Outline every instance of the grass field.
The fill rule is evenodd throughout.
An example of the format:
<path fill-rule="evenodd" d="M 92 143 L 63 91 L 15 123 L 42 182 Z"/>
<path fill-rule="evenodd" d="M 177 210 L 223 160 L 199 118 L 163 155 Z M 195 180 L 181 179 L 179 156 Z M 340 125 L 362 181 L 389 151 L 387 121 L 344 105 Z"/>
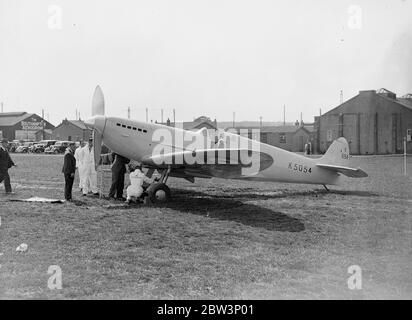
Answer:
<path fill-rule="evenodd" d="M 77 188 L 74 193 L 75 203 L 51 204 L 11 202 L 9 198 L 26 198 L 32 196 L 59 198 L 63 197 L 62 156 L 11 155 L 19 167 L 10 170 L 15 195 L 5 196 L 3 186 L 0 187 L 0 298 L 105 299 L 178 299 L 222 299 L 327 299 L 332 298 L 355 299 L 412 299 L 412 157 L 408 158 L 408 176 L 403 176 L 402 157 L 352 157 L 352 165 L 361 167 L 371 175 L 364 179 L 347 179 L 341 187 L 331 187 L 330 194 L 317 186 L 242 182 L 230 180 L 197 180 L 195 184 L 176 179 L 169 179 L 174 199 L 166 206 L 150 207 L 141 206 L 127 207 L 91 197 L 83 198 Z M 50 265 L 59 265 L 62 271 L 63 289 L 51 291 L 47 285 L 50 276 L 47 272 Z M 350 290 L 347 284 L 351 264 L 362 267 L 362 290 Z M 28 252 L 16 253 L 15 248 L 23 242 L 29 244 Z"/>

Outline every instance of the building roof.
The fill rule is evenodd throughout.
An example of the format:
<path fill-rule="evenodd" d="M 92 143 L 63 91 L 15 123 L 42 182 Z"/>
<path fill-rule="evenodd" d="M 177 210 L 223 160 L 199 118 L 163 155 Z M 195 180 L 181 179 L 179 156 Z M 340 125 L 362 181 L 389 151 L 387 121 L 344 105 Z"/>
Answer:
<path fill-rule="evenodd" d="M 177 127 L 182 127 L 186 130 L 199 129 L 203 127 L 210 127 L 216 130 L 217 128 L 215 123 L 210 118 L 203 116 L 201 116 L 193 121 L 185 122 L 177 122 Z M 168 125 L 168 122 L 164 123 L 158 123 L 164 125 Z M 173 122 L 169 122 L 169 125 L 173 126 Z"/>
<path fill-rule="evenodd" d="M 261 127 L 261 132 L 266 133 L 264 132 L 282 133 L 293 133 L 297 131 L 300 127 L 301 126 L 291 125 L 288 125 L 284 126 L 277 126 Z"/>
<path fill-rule="evenodd" d="M 310 133 L 311 133 L 315 132 L 315 128 L 314 125 L 304 125 L 302 128 L 306 130 Z"/>
<path fill-rule="evenodd" d="M 23 112 L 9 112 L 7 113 L 0 113 L 0 126 L 13 126 L 22 121 L 35 114 L 31 113 Z"/>
<path fill-rule="evenodd" d="M 384 88 L 382 88 L 378 90 L 367 90 L 359 91 L 358 95 L 354 96 L 348 100 L 337 106 L 328 111 L 321 116 L 328 114 L 332 112 L 336 109 L 352 100 L 357 98 L 361 93 L 373 93 L 382 98 L 394 103 L 396 103 L 411 110 L 412 110 L 412 94 L 406 94 L 400 98 L 397 98 L 395 93 L 392 92 Z"/>
<path fill-rule="evenodd" d="M 233 129 L 238 130 L 251 130 L 256 129 L 260 130 L 261 133 L 294 133 L 300 129 L 303 129 L 309 132 L 314 132 L 314 127 L 312 126 L 302 126 L 290 125 L 282 126 L 284 125 L 280 126 L 239 126 L 228 128 L 226 129 L 229 130 Z"/>
<path fill-rule="evenodd" d="M 392 98 L 386 95 L 380 94 L 378 93 L 379 96 L 385 99 L 398 104 L 411 110 L 412 110 L 412 99 L 408 98 L 403 98 L 405 97 L 399 98 Z"/>
<path fill-rule="evenodd" d="M 59 124 L 56 128 L 60 127 L 61 125 L 69 123 L 83 130 L 87 130 L 88 129 L 85 124 L 84 121 L 80 120 L 70 120 L 64 119 L 61 124 Z"/>
<path fill-rule="evenodd" d="M 257 121 L 236 121 L 235 123 L 235 127 L 244 127 L 257 128 L 262 126 L 265 127 L 275 126 L 279 126 L 283 125 L 284 121 L 261 121 L 263 122 Z M 222 129 L 233 128 L 233 121 L 219 121 L 217 124 L 218 127 Z M 295 123 L 293 122 L 286 122 L 286 125 L 292 125 Z"/>
<path fill-rule="evenodd" d="M 84 121 L 80 120 L 69 120 L 72 124 L 84 130 L 88 129 L 85 124 Z"/>
<path fill-rule="evenodd" d="M 197 128 L 207 127 L 207 126 L 211 127 L 215 129 L 217 129 L 213 123 L 214 122 L 204 121 L 194 121 L 190 122 L 183 122 L 183 127 L 185 130 L 189 130 Z"/>

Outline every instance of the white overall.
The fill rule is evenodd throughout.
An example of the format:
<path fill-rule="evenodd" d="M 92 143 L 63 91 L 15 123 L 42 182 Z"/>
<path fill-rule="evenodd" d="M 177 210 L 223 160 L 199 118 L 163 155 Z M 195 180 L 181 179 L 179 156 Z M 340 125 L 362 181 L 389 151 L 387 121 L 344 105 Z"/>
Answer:
<path fill-rule="evenodd" d="M 129 176 L 131 185 L 127 187 L 126 193 L 127 191 L 127 201 L 129 201 L 133 199 L 134 198 L 138 198 L 142 195 L 143 191 L 144 191 L 142 187 L 144 182 L 151 182 L 151 179 L 147 178 L 143 172 L 138 169 L 134 170 Z"/>
<path fill-rule="evenodd" d="M 90 151 L 88 144 L 82 148 L 80 155 L 82 167 L 83 167 L 84 181 L 82 188 L 83 188 L 83 194 L 87 194 L 90 192 L 94 193 L 98 193 L 97 182 L 97 173 L 95 167 L 94 152 L 92 147 Z"/>
<path fill-rule="evenodd" d="M 78 168 L 79 180 L 79 188 L 82 189 L 83 189 L 84 181 L 84 167 L 83 162 L 82 147 L 78 147 L 75 151 L 74 156 L 76 160 L 76 167 Z"/>

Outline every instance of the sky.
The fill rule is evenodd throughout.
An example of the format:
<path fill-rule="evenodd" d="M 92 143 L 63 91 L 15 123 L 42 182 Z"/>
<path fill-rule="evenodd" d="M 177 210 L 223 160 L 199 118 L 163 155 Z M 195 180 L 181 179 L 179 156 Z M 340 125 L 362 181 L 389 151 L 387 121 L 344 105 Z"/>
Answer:
<path fill-rule="evenodd" d="M 341 89 L 344 101 L 354 96 L 361 90 L 375 90 L 383 87 L 395 92 L 400 96 L 412 92 L 412 0 L 290 1 L 196 0 L 119 0 L 113 1 L 81 0 L 0 0 L 0 100 L 4 105 L 4 112 L 23 111 L 41 114 L 42 109 L 53 124 L 58 125 L 63 118 L 74 119 L 78 108 L 83 119 L 91 116 L 91 100 L 95 86 L 99 84 L 105 95 L 107 115 L 127 117 L 127 108 L 131 107 L 131 118 L 145 121 L 145 109 L 149 108 L 149 119 L 161 121 L 161 109 L 164 109 L 164 121 L 176 111 L 176 119 L 190 121 L 201 115 L 222 121 L 231 121 L 235 111 L 235 120 L 283 121 L 283 107 L 286 107 L 286 122 L 293 122 L 302 115 L 305 122 L 314 122 L 312 117 L 339 105 Z"/>

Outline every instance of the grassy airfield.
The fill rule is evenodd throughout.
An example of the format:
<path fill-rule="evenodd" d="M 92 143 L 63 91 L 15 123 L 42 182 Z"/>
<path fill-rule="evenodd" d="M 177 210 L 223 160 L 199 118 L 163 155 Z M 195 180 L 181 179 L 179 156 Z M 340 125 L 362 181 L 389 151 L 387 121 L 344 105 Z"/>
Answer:
<path fill-rule="evenodd" d="M 63 156 L 25 155 L 11 154 L 18 166 L 10 170 L 15 195 L 4 195 L 4 187 L 0 186 L 0 299 L 62 298 L 69 299 L 241 299 L 355 299 L 412 298 L 412 157 L 408 158 L 408 176 L 403 176 L 403 158 L 389 156 L 353 157 L 350 165 L 362 167 L 370 176 L 364 179 L 346 179 L 342 186 L 332 187 L 329 194 L 320 186 L 249 182 L 215 179 L 198 179 L 195 184 L 177 179 L 169 179 L 168 184 L 172 189 L 173 201 L 164 206 L 148 207 L 141 205 L 129 207 L 102 199 L 82 196 L 76 188 L 74 193 L 75 203 L 53 204 L 10 202 L 9 198 L 25 198 L 36 196 L 62 199 L 64 181 L 61 171 Z M 362 267 L 362 290 L 349 290 L 347 282 L 349 277 L 348 268 L 351 264 Z M 50 265 L 58 265 L 62 271 L 62 290 L 50 290 L 47 284 L 50 276 L 47 272 Z M 20 243 L 28 243 L 28 251 L 21 253 L 14 251 Z"/>

